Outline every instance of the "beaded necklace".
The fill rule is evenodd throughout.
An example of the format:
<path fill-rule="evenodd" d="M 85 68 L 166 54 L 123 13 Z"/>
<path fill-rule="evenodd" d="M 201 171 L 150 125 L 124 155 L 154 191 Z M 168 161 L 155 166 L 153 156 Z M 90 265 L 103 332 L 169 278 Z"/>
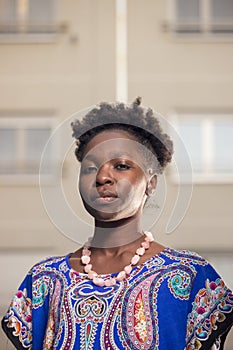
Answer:
<path fill-rule="evenodd" d="M 127 276 L 131 273 L 133 266 L 134 266 L 139 262 L 140 258 L 144 255 L 146 250 L 150 247 L 150 243 L 155 240 L 154 239 L 151 233 L 146 231 L 145 234 L 145 238 L 138 249 L 137 249 L 135 254 L 132 258 L 129 265 L 126 265 L 123 270 L 118 273 L 117 276 L 106 278 L 105 279 L 99 275 L 93 270 L 92 271 L 91 257 L 90 259 L 91 253 L 90 249 L 91 243 L 91 241 L 86 242 L 83 247 L 82 252 L 81 261 L 84 266 L 84 270 L 87 274 L 88 278 L 93 281 L 94 284 L 98 286 L 114 286 L 116 283 L 121 281 L 127 278 Z"/>

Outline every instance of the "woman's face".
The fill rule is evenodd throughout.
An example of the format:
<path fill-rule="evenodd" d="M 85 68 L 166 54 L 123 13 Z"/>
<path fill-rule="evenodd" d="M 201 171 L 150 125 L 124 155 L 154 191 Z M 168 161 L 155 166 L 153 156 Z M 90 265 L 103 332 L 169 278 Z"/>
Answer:
<path fill-rule="evenodd" d="M 134 136 L 125 131 L 117 130 L 104 131 L 98 134 L 90 140 L 86 147 L 81 165 L 79 184 L 80 193 L 86 210 L 98 221 L 103 221 L 107 222 L 120 220 L 128 218 L 134 218 L 141 215 L 144 204 L 147 197 L 147 187 L 149 179 L 146 169 L 143 154 L 140 150 L 141 144 L 139 144 Z"/>

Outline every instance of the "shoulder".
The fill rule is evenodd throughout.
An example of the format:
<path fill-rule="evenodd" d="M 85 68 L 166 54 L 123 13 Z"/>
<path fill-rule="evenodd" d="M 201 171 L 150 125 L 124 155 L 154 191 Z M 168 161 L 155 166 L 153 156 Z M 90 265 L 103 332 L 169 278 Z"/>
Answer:
<path fill-rule="evenodd" d="M 176 250 L 168 248 L 165 253 L 172 260 L 174 265 L 178 264 L 179 268 L 185 267 L 185 271 L 189 274 L 191 273 L 193 277 L 190 291 L 192 296 L 196 299 L 200 298 L 202 300 L 203 296 L 208 297 L 208 300 L 219 300 L 223 298 L 228 298 L 228 296 L 232 295 L 232 291 L 228 288 L 223 279 L 216 270 L 214 266 L 207 260 L 195 252 L 187 250 Z M 231 301 L 232 303 L 232 296 Z"/>
<path fill-rule="evenodd" d="M 60 273 L 65 272 L 69 270 L 69 263 L 68 259 L 69 255 L 70 254 L 63 256 L 56 256 L 48 257 L 38 262 L 34 265 L 32 267 L 30 270 L 29 274 L 33 276 L 47 274 L 57 273 L 62 272 Z"/>
<path fill-rule="evenodd" d="M 184 250 L 179 250 L 171 248 L 167 247 L 169 248 L 165 248 L 163 252 L 166 257 L 170 260 L 175 262 L 186 263 L 203 266 L 207 266 L 209 263 L 206 259 L 197 253 L 189 250 L 183 249 Z"/>
<path fill-rule="evenodd" d="M 213 282 L 219 284 L 223 284 L 222 278 L 216 270 L 214 266 L 206 259 L 197 253 L 189 250 L 178 250 L 171 248 L 166 248 L 164 252 L 167 259 L 167 262 L 169 265 L 176 266 L 185 271 L 193 276 L 193 289 L 196 285 L 197 288 L 204 287 L 209 282 Z"/>

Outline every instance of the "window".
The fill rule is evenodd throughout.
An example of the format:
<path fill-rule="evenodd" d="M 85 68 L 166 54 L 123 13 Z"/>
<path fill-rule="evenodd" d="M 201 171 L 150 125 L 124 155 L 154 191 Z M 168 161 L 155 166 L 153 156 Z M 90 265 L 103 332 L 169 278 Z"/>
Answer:
<path fill-rule="evenodd" d="M 1 36 L 6 35 L 9 37 L 12 35 L 20 35 L 22 36 L 26 34 L 28 35 L 49 34 L 54 34 L 57 30 L 55 23 L 55 0 L 0 0 L 0 32 Z"/>
<path fill-rule="evenodd" d="M 11 117 L 0 117 L 0 182 L 19 182 L 26 179 L 30 182 L 38 181 L 38 178 L 40 162 L 43 149 L 51 134 L 54 128 L 54 119 L 51 117 L 32 117 Z M 46 151 L 46 167 L 43 167 L 44 175 L 52 175 L 54 170 L 54 161 L 55 147 L 58 146 L 54 144 Z"/>
<path fill-rule="evenodd" d="M 191 159 L 194 182 L 200 182 L 209 183 L 213 182 L 224 183 L 233 183 L 233 115 L 227 114 L 222 115 L 206 114 L 182 114 L 175 115 L 174 121 L 174 125 L 188 152 Z M 182 144 L 175 142 L 175 158 L 180 166 L 178 170 L 185 174 L 185 163 L 183 160 Z"/>
<path fill-rule="evenodd" d="M 169 5 L 170 12 L 169 17 L 170 21 L 169 25 L 171 32 L 179 36 L 195 35 L 211 37 L 225 37 L 233 34 L 233 0 L 170 0 Z"/>

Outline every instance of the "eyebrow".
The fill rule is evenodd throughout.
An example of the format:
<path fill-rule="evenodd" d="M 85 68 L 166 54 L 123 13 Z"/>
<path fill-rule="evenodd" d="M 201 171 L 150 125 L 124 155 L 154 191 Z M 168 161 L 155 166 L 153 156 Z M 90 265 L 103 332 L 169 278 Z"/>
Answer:
<path fill-rule="evenodd" d="M 131 160 L 133 155 L 129 153 L 126 151 L 123 152 L 115 151 L 111 154 L 109 154 L 110 159 L 113 159 L 125 156 L 129 157 Z M 90 155 L 89 153 L 86 157 L 85 156 L 83 160 L 89 160 L 94 161 L 96 160 L 96 156 L 95 155 L 90 153 Z"/>

